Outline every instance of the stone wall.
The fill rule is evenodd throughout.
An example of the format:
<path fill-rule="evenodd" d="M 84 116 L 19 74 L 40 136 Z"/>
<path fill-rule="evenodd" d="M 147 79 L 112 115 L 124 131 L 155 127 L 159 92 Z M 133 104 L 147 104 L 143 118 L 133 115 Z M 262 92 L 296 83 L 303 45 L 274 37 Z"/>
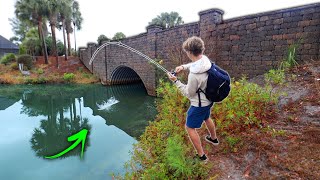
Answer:
<path fill-rule="evenodd" d="M 199 13 L 200 18 L 199 22 L 190 23 L 164 30 L 157 26 L 148 26 L 146 33 L 124 39 L 121 42 L 138 50 L 152 58 L 162 59 L 165 67 L 169 70 L 180 64 L 189 62 L 181 47 L 183 41 L 192 36 L 199 36 L 204 40 L 206 48 L 205 54 L 219 65 L 227 70 L 232 77 L 240 77 L 243 73 L 250 77 L 264 73 L 268 70 L 277 66 L 287 55 L 288 47 L 293 44 L 298 43 L 297 56 L 297 62 L 315 60 L 320 60 L 320 3 L 317 3 L 308 5 L 268 12 L 251 15 L 225 20 L 223 18 L 224 11 L 217 9 L 210 9 Z M 98 54 L 91 67 L 88 63 L 93 53 L 99 46 L 89 42 L 86 48 L 80 48 L 80 58 L 89 69 L 100 77 L 103 83 L 110 84 L 112 77 L 118 69 L 124 66 L 132 69 L 139 75 L 149 94 L 155 95 L 155 68 L 151 65 L 143 58 L 125 49 L 113 45 L 107 47 Z"/>
<path fill-rule="evenodd" d="M 210 25 L 210 23 L 206 26 L 200 28 L 201 33 L 200 37 L 207 40 L 207 45 L 212 52 L 209 53 L 210 58 L 213 58 L 217 63 L 228 70 L 234 76 L 238 77 L 242 74 L 246 74 L 250 77 L 264 73 L 268 70 L 278 65 L 283 59 L 287 57 L 288 47 L 294 43 L 298 43 L 301 38 L 297 52 L 297 60 L 300 61 L 320 60 L 320 3 L 299 7 L 263 13 L 242 17 L 221 21 Z M 217 12 L 216 14 L 223 14 L 223 12 Z M 201 12 L 199 17 L 202 18 Z M 211 22 L 214 21 L 212 17 Z"/>

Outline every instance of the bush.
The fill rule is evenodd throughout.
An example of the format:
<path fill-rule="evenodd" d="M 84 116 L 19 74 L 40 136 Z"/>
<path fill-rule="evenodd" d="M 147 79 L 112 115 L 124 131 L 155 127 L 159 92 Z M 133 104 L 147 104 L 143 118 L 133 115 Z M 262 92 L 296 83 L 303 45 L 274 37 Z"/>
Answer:
<path fill-rule="evenodd" d="M 27 53 L 26 47 L 25 46 L 21 44 L 20 46 L 19 44 L 19 55 L 22 55 Z"/>
<path fill-rule="evenodd" d="M 19 70 L 18 64 L 15 62 L 11 64 L 10 67 L 12 70 Z"/>
<path fill-rule="evenodd" d="M 132 159 L 129 166 L 132 170 L 128 170 L 124 178 L 127 179 L 140 179 L 138 178 L 147 179 L 204 179 L 208 174 L 210 167 L 210 163 L 205 165 L 193 159 L 195 152 L 192 145 L 189 141 L 185 129 L 185 113 L 187 110 L 189 102 L 171 83 L 160 81 L 160 85 L 157 90 L 158 96 L 164 96 L 157 104 L 157 109 L 159 113 L 157 116 L 155 121 L 151 122 L 141 137 L 139 142 L 135 145 Z"/>
<path fill-rule="evenodd" d="M 11 53 L 9 53 L 7 54 L 1 58 L 0 63 L 3 64 L 7 65 L 8 64 L 12 62 L 16 61 L 16 57 L 15 54 Z"/>
<path fill-rule="evenodd" d="M 182 95 L 176 87 L 170 83 L 161 81 L 157 90 L 157 96 L 162 97 L 157 103 L 157 108 L 158 112 L 155 121 L 151 122 L 138 142 L 134 147 L 133 155 L 129 165 L 130 170 L 125 175 L 124 179 L 207 179 L 211 164 L 201 164 L 191 158 L 195 155 L 194 148 L 190 142 L 185 131 L 185 120 L 186 112 L 190 104 L 188 99 Z M 271 86 L 261 87 L 253 83 L 249 83 L 244 77 L 240 81 L 232 82 L 232 89 L 229 96 L 221 103 L 216 103 L 212 109 L 212 118 L 216 121 L 219 134 L 222 134 L 221 138 L 225 138 L 226 145 L 230 147 L 233 153 L 237 151 L 237 146 L 243 144 L 241 141 L 241 133 L 249 132 L 251 128 L 262 127 L 262 123 L 269 120 L 270 115 L 274 115 L 275 111 L 273 105 L 277 99 L 276 95 L 270 96 L 269 92 L 271 88 Z"/>
<path fill-rule="evenodd" d="M 65 80 L 63 81 L 72 82 L 74 80 L 75 76 L 75 74 L 71 73 L 64 73 L 63 79 Z"/>
<path fill-rule="evenodd" d="M 275 110 L 273 106 L 276 102 L 279 94 L 270 94 L 271 86 L 261 87 L 253 83 L 249 83 L 244 77 L 242 79 L 231 84 L 231 91 L 228 97 L 220 104 L 216 104 L 213 109 L 213 119 L 215 119 L 217 123 L 217 127 L 225 134 L 237 134 L 253 127 L 260 127 L 262 123 L 268 121 L 268 116 L 274 116 Z"/>
<path fill-rule="evenodd" d="M 44 70 L 42 68 L 38 68 L 36 72 L 38 75 L 39 73 L 39 75 L 44 73 Z"/>
<path fill-rule="evenodd" d="M 19 64 L 21 63 L 29 69 L 27 70 L 31 70 L 32 68 L 32 56 L 28 55 L 20 55 L 17 60 L 18 65 Z"/>
<path fill-rule="evenodd" d="M 269 73 L 264 74 L 265 81 L 269 84 L 274 85 L 279 84 L 277 85 L 281 85 L 284 84 L 285 80 L 285 75 L 284 70 L 280 69 L 275 70 L 273 69 L 272 69 L 267 72 Z"/>
<path fill-rule="evenodd" d="M 25 84 L 44 84 L 48 82 L 48 79 L 44 77 L 40 77 L 36 78 L 27 77 L 24 81 Z"/>

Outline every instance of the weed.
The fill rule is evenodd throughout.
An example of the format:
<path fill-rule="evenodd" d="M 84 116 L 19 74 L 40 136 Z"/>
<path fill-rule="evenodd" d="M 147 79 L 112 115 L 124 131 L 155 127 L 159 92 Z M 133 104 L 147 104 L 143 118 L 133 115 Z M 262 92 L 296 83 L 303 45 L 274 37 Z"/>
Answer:
<path fill-rule="evenodd" d="M 283 85 L 285 81 L 285 74 L 284 70 L 280 69 L 274 70 L 276 69 L 272 69 L 270 70 L 264 75 L 265 79 L 265 82 L 266 80 L 267 84 L 278 85 Z"/>
<path fill-rule="evenodd" d="M 268 126 L 262 129 L 263 132 L 271 133 L 271 136 L 274 137 L 280 136 L 284 136 L 286 135 L 286 131 L 284 130 L 277 130 L 273 128 L 268 125 Z"/>
<path fill-rule="evenodd" d="M 281 63 L 279 67 L 279 69 L 283 69 L 282 70 L 290 68 L 298 65 L 297 61 L 296 60 L 296 51 L 300 44 L 301 44 L 302 40 L 303 39 L 298 39 L 300 40 L 296 43 L 291 44 L 288 48 L 288 53 L 286 59 L 284 59 Z"/>
<path fill-rule="evenodd" d="M 40 75 L 44 73 L 44 70 L 42 68 L 38 68 L 36 72 L 36 73 Z"/>
<path fill-rule="evenodd" d="M 63 78 L 64 81 L 68 82 L 72 82 L 74 80 L 75 76 L 75 74 L 71 73 L 64 73 Z"/>
<path fill-rule="evenodd" d="M 239 137 L 227 136 L 226 139 L 227 144 L 228 143 L 230 147 L 234 148 L 236 144 L 240 142 L 241 139 Z"/>

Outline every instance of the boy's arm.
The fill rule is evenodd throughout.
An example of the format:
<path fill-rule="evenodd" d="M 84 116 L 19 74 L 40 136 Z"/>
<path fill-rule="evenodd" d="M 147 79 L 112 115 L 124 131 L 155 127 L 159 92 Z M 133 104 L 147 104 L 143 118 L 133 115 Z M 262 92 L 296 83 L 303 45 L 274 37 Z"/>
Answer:
<path fill-rule="evenodd" d="M 179 89 L 183 95 L 190 99 L 190 98 L 195 96 L 196 94 L 196 92 L 198 88 L 198 83 L 195 77 L 195 76 L 189 74 L 188 79 L 188 83 L 186 84 L 184 84 L 178 80 L 175 83 L 175 84 Z"/>
<path fill-rule="evenodd" d="M 185 70 L 190 68 L 192 63 L 188 63 L 188 64 L 181 65 L 183 68 Z"/>

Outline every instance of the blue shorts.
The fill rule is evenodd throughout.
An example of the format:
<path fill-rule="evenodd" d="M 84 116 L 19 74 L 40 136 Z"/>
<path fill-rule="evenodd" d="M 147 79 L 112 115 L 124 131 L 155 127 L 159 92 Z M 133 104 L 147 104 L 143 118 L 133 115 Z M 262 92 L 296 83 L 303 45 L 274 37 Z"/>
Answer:
<path fill-rule="evenodd" d="M 213 103 L 209 105 L 204 107 L 200 107 L 190 106 L 190 107 L 187 113 L 186 124 L 187 127 L 192 128 L 200 128 L 204 120 L 206 120 L 210 117 L 211 109 L 212 105 L 213 107 Z"/>

